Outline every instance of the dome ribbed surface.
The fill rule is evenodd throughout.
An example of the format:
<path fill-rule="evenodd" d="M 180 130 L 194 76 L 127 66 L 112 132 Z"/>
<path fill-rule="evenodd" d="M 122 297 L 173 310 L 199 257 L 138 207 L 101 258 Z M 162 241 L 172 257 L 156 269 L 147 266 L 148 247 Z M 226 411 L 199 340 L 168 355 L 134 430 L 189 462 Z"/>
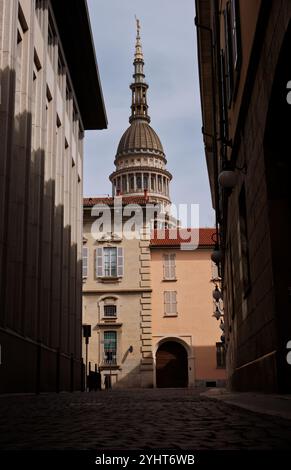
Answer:
<path fill-rule="evenodd" d="M 129 128 L 125 131 L 120 141 L 117 151 L 117 156 L 121 154 L 128 153 L 135 150 L 150 150 L 158 152 L 164 154 L 163 148 L 160 139 L 156 133 L 146 121 L 133 121 Z"/>

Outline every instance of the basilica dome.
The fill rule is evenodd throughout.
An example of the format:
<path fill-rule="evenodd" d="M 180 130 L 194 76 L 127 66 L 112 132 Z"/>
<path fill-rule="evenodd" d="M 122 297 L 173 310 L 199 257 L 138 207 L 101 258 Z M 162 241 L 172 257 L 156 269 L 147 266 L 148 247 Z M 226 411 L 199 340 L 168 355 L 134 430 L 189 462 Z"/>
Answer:
<path fill-rule="evenodd" d="M 162 145 L 160 140 L 157 134 L 147 122 L 143 120 L 134 120 L 128 129 L 124 133 L 122 137 L 118 146 L 116 157 L 123 156 L 127 154 L 131 154 L 133 152 L 142 152 L 149 151 L 164 157 L 164 153 Z"/>

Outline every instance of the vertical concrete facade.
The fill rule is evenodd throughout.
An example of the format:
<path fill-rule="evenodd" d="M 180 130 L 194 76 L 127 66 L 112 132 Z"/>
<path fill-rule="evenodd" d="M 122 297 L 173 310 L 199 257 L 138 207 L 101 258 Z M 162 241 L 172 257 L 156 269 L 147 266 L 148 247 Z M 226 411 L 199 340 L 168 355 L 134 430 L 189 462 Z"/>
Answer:
<path fill-rule="evenodd" d="M 67 56 L 60 33 L 70 35 L 66 21 L 55 7 L 55 3 L 47 0 L 0 0 L 0 79 L 1 91 L 0 114 L 0 266 L 0 343 L 1 347 L 0 392 L 33 392 L 81 389 L 81 287 L 82 213 L 83 149 L 84 129 L 92 127 L 85 103 L 80 101 L 79 85 L 72 77 L 73 65 Z M 79 2 L 79 12 L 73 2 L 71 6 L 71 19 L 73 25 L 77 14 L 84 28 L 90 28 L 85 2 Z M 92 124 L 95 128 L 107 126 L 103 102 L 96 102 L 96 110 L 103 124 Z M 100 88 L 100 83 L 96 79 L 95 86 Z M 94 56 L 91 61 L 96 65 Z"/>

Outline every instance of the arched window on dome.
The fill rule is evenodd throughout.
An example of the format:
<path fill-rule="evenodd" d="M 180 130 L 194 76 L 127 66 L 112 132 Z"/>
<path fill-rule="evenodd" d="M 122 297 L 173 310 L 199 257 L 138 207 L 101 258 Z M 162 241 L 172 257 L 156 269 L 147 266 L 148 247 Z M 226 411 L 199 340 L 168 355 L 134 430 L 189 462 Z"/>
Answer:
<path fill-rule="evenodd" d="M 155 177 L 153 176 L 151 176 L 151 190 L 154 191 L 155 191 Z"/>
<path fill-rule="evenodd" d="M 148 189 L 148 175 L 144 175 L 144 189 Z"/>
<path fill-rule="evenodd" d="M 134 176 L 132 175 L 130 175 L 130 190 L 134 190 Z"/>
<path fill-rule="evenodd" d="M 123 175 L 122 178 L 122 191 L 123 193 L 127 192 L 127 185 L 126 176 Z"/>
<path fill-rule="evenodd" d="M 136 181 L 137 189 L 142 189 L 142 181 L 141 176 L 137 176 Z"/>

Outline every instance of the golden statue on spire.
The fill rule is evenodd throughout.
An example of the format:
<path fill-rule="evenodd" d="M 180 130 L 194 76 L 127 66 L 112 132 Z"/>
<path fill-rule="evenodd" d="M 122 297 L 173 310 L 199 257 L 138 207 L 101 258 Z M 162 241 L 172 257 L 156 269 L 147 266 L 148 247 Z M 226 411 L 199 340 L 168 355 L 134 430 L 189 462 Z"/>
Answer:
<path fill-rule="evenodd" d="M 140 21 L 135 14 L 135 18 L 137 27 L 137 35 L 139 36 L 140 31 L 141 27 L 140 25 Z"/>

